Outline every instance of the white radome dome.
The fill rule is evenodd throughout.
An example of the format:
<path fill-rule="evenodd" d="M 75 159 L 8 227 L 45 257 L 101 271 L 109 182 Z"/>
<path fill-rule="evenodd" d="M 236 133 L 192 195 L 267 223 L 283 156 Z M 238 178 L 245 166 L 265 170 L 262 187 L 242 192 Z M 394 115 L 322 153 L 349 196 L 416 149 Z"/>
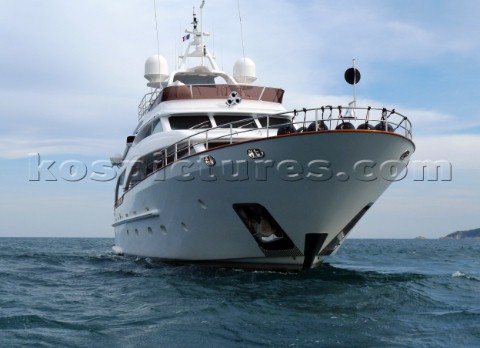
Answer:
<path fill-rule="evenodd" d="M 256 68 L 255 64 L 252 59 L 246 58 L 240 58 L 235 62 L 233 70 L 233 75 L 236 81 L 240 83 L 244 83 L 248 84 L 252 83 L 257 79 L 256 74 Z"/>
<path fill-rule="evenodd" d="M 148 87 L 159 88 L 164 80 L 168 78 L 169 74 L 168 73 L 168 64 L 165 58 L 162 56 L 156 54 L 151 56 L 146 60 L 145 65 L 145 73 L 144 77 L 149 81 L 147 84 Z"/>
<path fill-rule="evenodd" d="M 123 155 L 119 153 L 116 153 L 110 157 L 110 160 L 113 166 L 120 166 L 122 164 L 123 160 Z"/>

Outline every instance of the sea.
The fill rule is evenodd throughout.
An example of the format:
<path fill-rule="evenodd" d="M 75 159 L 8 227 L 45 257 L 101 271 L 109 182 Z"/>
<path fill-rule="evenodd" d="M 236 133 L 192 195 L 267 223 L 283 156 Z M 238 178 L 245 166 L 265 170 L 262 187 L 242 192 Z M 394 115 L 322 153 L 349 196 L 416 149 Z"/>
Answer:
<path fill-rule="evenodd" d="M 282 273 L 236 270 L 193 265 L 171 265 L 152 259 L 117 255 L 112 251 L 113 239 L 27 238 L 0 238 L 0 347 L 480 347 L 480 240 L 394 240 L 348 239 L 335 256 L 329 257 L 321 267 L 301 273 Z"/>

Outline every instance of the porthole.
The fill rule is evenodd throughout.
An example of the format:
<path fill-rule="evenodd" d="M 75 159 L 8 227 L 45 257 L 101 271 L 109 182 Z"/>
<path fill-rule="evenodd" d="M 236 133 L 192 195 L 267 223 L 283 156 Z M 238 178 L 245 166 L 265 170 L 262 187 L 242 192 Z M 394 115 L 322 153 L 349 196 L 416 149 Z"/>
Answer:
<path fill-rule="evenodd" d="M 401 154 L 400 159 L 402 161 L 410 155 L 410 151 L 407 150 L 405 151 Z"/>
<path fill-rule="evenodd" d="M 247 154 L 250 158 L 255 159 L 259 158 L 263 158 L 265 155 L 264 151 L 260 149 L 256 148 L 250 148 L 252 149 L 247 149 Z"/>
<path fill-rule="evenodd" d="M 204 157 L 204 161 L 207 166 L 214 166 L 216 163 L 216 161 L 214 157 L 210 155 L 208 155 Z"/>

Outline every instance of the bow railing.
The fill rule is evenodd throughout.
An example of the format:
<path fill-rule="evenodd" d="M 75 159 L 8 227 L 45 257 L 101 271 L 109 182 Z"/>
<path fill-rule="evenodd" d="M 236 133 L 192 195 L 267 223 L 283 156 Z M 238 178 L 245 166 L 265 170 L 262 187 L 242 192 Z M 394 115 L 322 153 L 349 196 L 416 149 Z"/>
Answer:
<path fill-rule="evenodd" d="M 250 140 L 282 136 L 288 136 L 303 133 L 342 132 L 384 132 L 398 134 L 410 139 L 412 138 L 412 124 L 407 117 L 395 111 L 384 108 L 361 107 L 323 106 L 318 108 L 295 110 L 278 114 L 266 115 L 259 115 L 255 117 L 247 116 L 248 122 L 244 119 L 221 125 L 213 128 L 201 129 L 190 128 L 195 133 L 175 143 L 145 155 L 135 160 L 135 163 L 123 191 L 127 191 L 150 175 L 179 160 L 211 149 L 219 146 L 223 146 Z M 122 196 L 116 203 L 117 207 L 121 202 Z"/>
<path fill-rule="evenodd" d="M 232 145 L 241 134 L 247 137 L 249 132 L 253 138 L 260 138 L 297 133 L 325 131 L 348 131 L 352 130 L 373 131 L 380 131 L 400 134 L 412 140 L 412 124 L 408 118 L 392 109 L 365 107 L 322 106 L 318 108 L 295 110 L 278 114 L 258 116 L 254 118 L 260 122 L 261 127 L 245 128 L 245 120 L 236 121 L 212 128 L 201 130 L 190 136 L 181 140 L 176 144 L 183 144 L 187 142 L 191 145 L 204 144 L 207 150 L 210 144 L 220 140 L 225 140 Z M 292 117 L 290 122 L 285 117 L 285 123 L 278 123 L 278 117 L 287 116 Z M 258 136 L 258 131 L 262 131 L 262 136 Z M 218 130 L 223 130 L 222 134 L 218 134 Z M 275 124 L 269 121 L 274 118 Z"/>

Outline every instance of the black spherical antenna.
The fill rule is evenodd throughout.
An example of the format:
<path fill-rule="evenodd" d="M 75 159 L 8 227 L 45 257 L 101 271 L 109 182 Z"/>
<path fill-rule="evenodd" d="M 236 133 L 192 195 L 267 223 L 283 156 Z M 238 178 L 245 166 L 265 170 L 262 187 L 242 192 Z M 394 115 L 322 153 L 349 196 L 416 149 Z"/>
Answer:
<path fill-rule="evenodd" d="M 350 85 L 356 84 L 360 81 L 361 77 L 361 75 L 358 69 L 352 67 L 352 68 L 347 69 L 344 76 L 347 83 L 352 84 Z"/>

